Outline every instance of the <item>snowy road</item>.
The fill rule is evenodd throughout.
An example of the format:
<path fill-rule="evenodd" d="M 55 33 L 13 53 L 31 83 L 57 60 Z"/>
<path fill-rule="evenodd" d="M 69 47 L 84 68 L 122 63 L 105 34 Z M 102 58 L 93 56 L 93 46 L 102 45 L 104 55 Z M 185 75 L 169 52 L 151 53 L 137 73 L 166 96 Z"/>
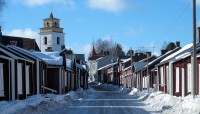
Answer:
<path fill-rule="evenodd" d="M 92 87 L 95 91 L 91 92 L 93 93 L 87 93 L 86 91 L 86 97 L 80 99 L 76 99 L 64 104 L 60 107 L 48 113 L 53 114 L 57 113 L 74 114 L 146 114 L 150 113 L 146 111 L 142 108 L 144 105 L 138 101 L 136 97 L 131 96 L 127 95 L 129 91 L 125 90 L 113 89 L 108 89 L 104 86 L 101 85 L 97 86 L 92 86 Z"/>

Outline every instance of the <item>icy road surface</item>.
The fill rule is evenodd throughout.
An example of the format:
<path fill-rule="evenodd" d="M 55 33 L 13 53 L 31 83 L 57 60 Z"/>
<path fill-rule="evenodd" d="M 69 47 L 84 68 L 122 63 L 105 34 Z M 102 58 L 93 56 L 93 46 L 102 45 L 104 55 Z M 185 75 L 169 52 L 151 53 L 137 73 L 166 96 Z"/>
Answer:
<path fill-rule="evenodd" d="M 72 100 L 67 103 L 65 103 L 60 107 L 48 113 L 53 114 L 98 114 L 149 114 L 149 112 L 145 111 L 143 108 L 144 104 L 140 103 L 140 101 L 138 101 L 136 97 L 130 96 L 128 94 L 130 91 L 122 89 L 121 90 L 116 88 L 108 88 L 104 85 L 92 85 L 91 87 L 96 91 L 90 92 L 86 92 L 86 97 Z"/>

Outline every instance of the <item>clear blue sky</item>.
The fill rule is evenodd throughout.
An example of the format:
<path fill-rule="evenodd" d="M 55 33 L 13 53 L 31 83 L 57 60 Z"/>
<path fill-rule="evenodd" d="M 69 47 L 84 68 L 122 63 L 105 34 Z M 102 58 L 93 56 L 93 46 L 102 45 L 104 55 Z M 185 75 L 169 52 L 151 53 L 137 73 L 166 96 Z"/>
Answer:
<path fill-rule="evenodd" d="M 148 47 L 155 46 L 154 53 L 159 54 L 161 48 L 164 42 L 171 42 L 180 41 L 182 46 L 192 42 L 192 7 L 191 0 L 6 0 L 7 4 L 0 16 L 0 23 L 2 26 L 2 30 L 4 35 L 13 35 L 38 38 L 39 28 L 43 26 L 43 19 L 48 17 L 52 8 L 53 10 L 54 17 L 61 19 L 61 25 L 64 29 L 66 41 L 66 47 L 69 47 L 73 49 L 75 53 L 83 53 L 87 56 L 90 51 L 90 47 L 92 43 L 93 39 L 101 38 L 104 39 L 108 39 L 112 38 L 115 42 L 121 43 L 126 51 L 131 47 L 135 50 L 139 49 L 141 47 Z M 199 16 L 200 18 L 200 0 L 197 0 L 197 25 L 200 24 Z M 146 48 L 150 51 L 152 51 L 152 48 Z"/>

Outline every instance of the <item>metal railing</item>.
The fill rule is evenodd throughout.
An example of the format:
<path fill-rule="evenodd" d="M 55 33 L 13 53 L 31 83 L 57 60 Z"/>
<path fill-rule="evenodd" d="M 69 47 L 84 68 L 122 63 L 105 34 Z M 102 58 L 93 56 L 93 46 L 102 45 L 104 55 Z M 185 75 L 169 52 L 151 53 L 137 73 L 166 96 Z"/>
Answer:
<path fill-rule="evenodd" d="M 41 86 L 41 88 L 52 92 L 52 94 L 55 93 L 57 93 L 57 91 L 47 87 L 43 86 Z"/>

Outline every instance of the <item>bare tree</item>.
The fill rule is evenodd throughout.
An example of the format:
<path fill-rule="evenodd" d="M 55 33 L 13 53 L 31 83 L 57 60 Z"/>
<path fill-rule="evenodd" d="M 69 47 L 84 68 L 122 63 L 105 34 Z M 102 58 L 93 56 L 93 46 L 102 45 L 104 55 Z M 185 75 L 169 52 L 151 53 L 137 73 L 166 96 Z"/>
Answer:
<path fill-rule="evenodd" d="M 110 55 L 115 55 L 120 56 L 118 55 L 122 56 L 120 55 L 125 55 L 123 51 L 123 49 L 122 45 L 118 43 L 114 43 L 113 39 L 107 40 L 103 40 L 100 38 L 96 40 L 95 43 L 95 48 L 97 53 L 100 53 L 101 51 L 105 52 L 109 52 Z"/>

